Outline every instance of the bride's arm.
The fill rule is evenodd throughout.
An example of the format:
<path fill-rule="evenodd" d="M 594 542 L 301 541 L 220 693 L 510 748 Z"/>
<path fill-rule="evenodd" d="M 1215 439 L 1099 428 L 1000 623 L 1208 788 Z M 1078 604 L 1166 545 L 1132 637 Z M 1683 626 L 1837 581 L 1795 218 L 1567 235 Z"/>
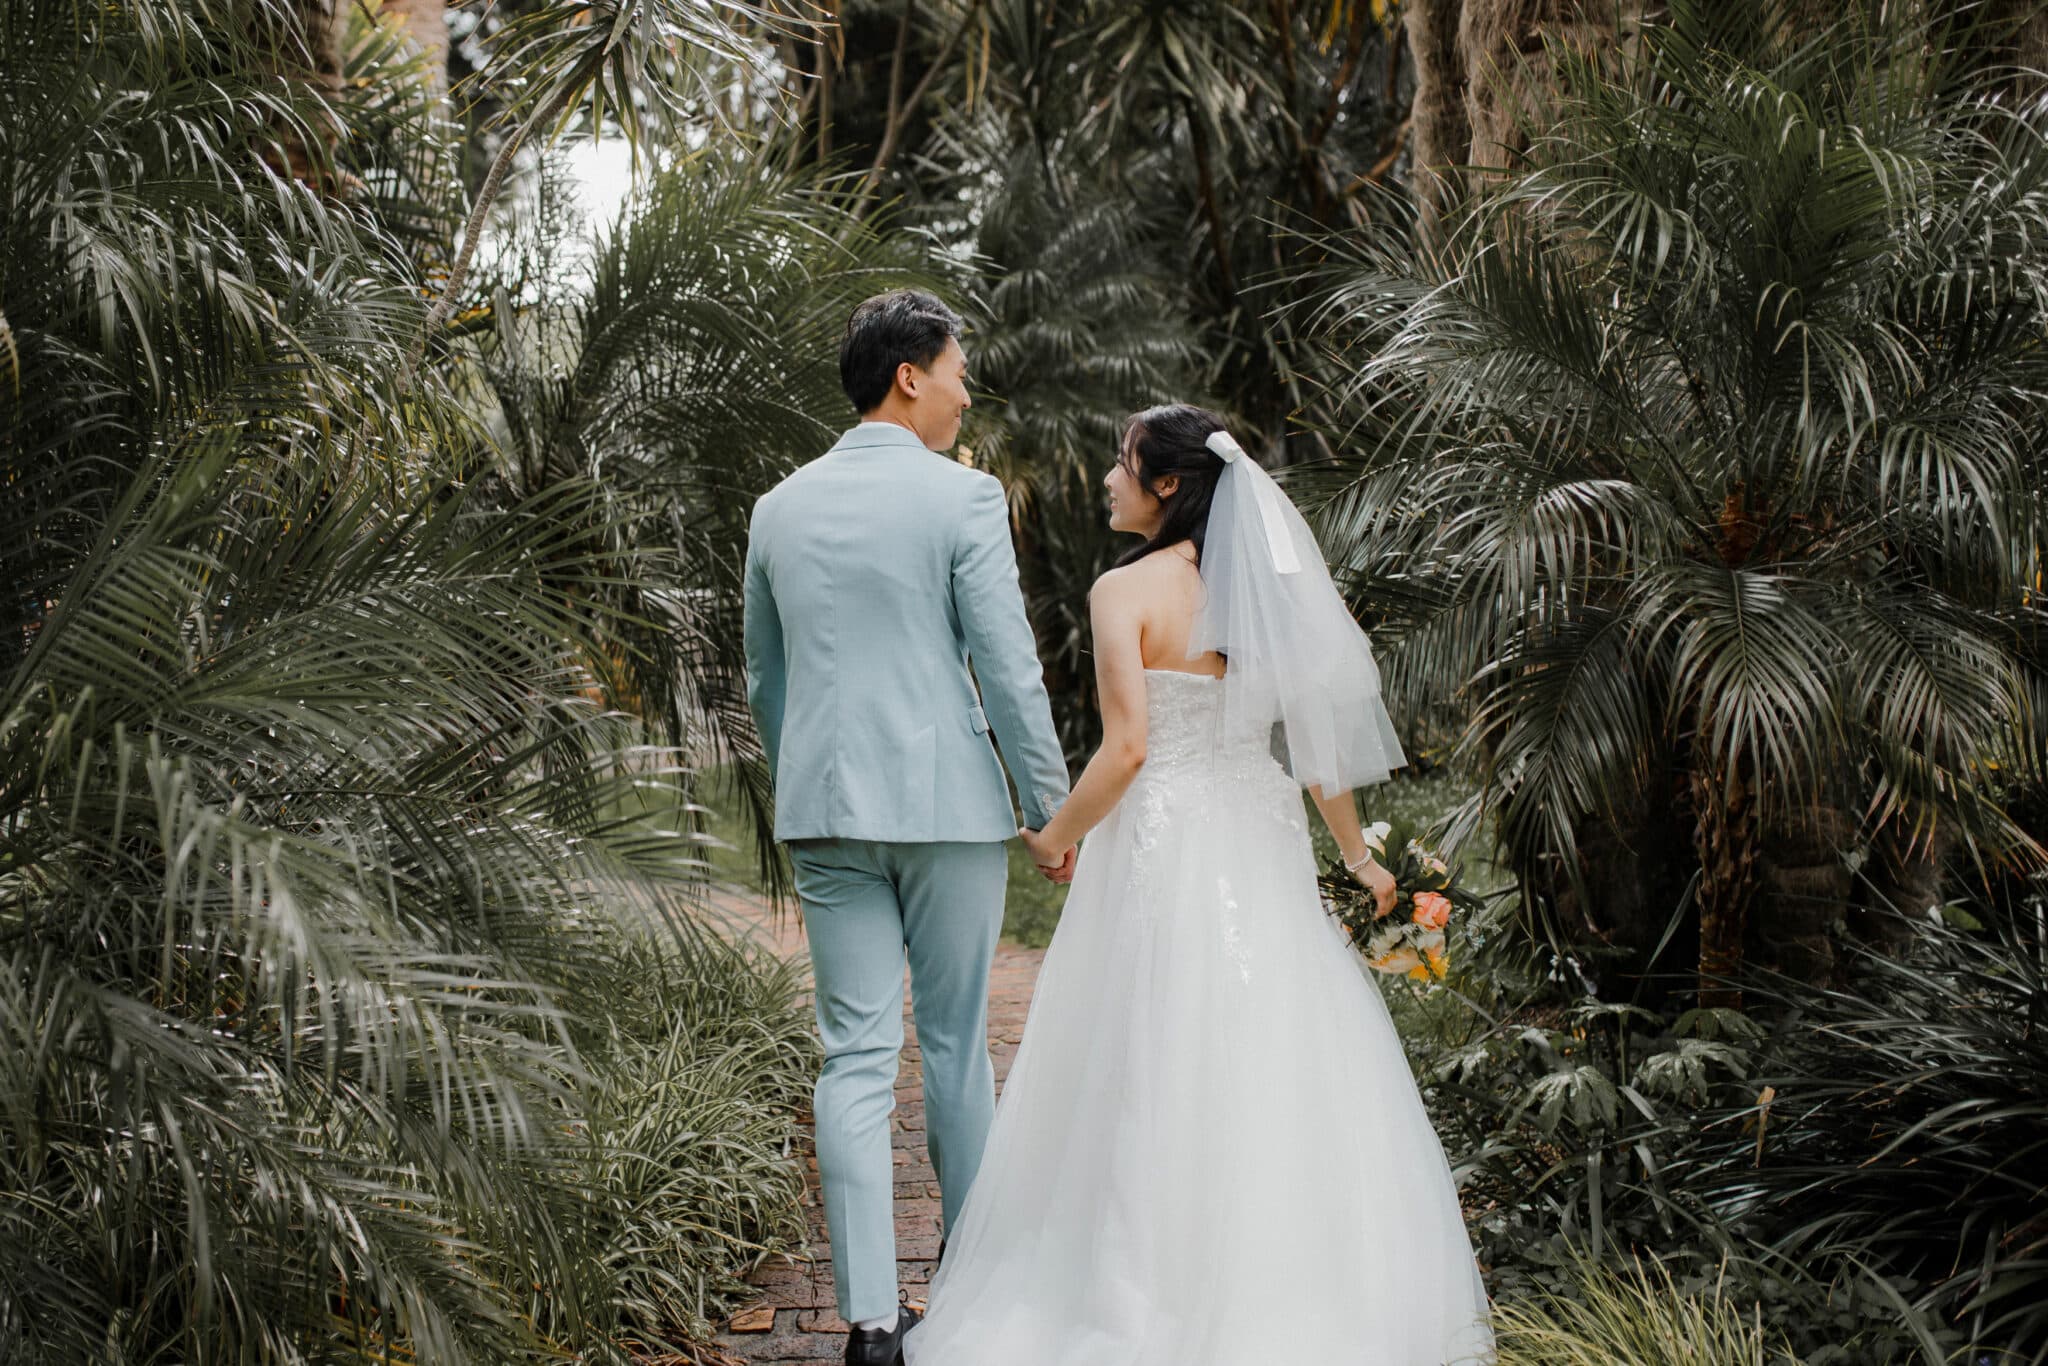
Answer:
<path fill-rule="evenodd" d="M 1314 801 L 1347 866 L 1361 866 L 1372 855 L 1365 841 L 1352 790 L 1326 795 L 1320 787 L 1311 785 L 1307 790 Z"/>
<path fill-rule="evenodd" d="M 1144 763 L 1147 737 L 1145 681 L 1140 639 L 1141 618 L 1132 584 L 1113 571 L 1099 579 L 1090 594 L 1091 622 L 1104 738 L 1068 798 L 1037 838 L 1044 847 L 1059 853 L 1072 847 L 1116 806 Z"/>
<path fill-rule="evenodd" d="M 1352 790 L 1326 795 L 1320 787 L 1311 785 L 1308 790 L 1339 849 L 1347 868 L 1376 897 L 1380 915 L 1392 909 L 1398 890 L 1392 874 L 1374 860 L 1370 848 L 1366 845 Z"/>

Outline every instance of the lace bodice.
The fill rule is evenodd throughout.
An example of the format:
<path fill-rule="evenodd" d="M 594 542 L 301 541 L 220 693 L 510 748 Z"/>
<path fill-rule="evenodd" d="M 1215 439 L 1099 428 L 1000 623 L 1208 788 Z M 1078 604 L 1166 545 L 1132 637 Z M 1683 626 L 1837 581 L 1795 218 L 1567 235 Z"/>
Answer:
<path fill-rule="evenodd" d="M 1292 779 L 1273 757 L 1270 727 L 1242 727 L 1226 732 L 1223 680 L 1185 672 L 1146 669 L 1147 723 L 1146 760 L 1132 791 L 1141 804 L 1157 808 L 1169 789 L 1175 797 L 1201 799 L 1229 796 L 1235 801 L 1261 797 L 1279 802 L 1283 811 L 1299 810 L 1298 792 Z"/>

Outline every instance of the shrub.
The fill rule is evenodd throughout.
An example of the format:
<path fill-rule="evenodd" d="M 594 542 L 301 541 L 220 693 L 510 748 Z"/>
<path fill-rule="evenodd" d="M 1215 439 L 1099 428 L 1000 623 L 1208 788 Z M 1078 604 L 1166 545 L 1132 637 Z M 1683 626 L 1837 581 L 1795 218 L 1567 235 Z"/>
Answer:
<path fill-rule="evenodd" d="M 1753 1305 L 1745 1308 L 1720 1279 L 1697 1283 L 1681 1280 L 1660 1262 L 1637 1259 L 1620 1269 L 1589 1260 L 1573 1263 L 1570 1292 L 1546 1292 L 1495 1306 L 1498 1366 L 1776 1366 L 1797 1361 L 1784 1341 L 1766 1329 Z"/>

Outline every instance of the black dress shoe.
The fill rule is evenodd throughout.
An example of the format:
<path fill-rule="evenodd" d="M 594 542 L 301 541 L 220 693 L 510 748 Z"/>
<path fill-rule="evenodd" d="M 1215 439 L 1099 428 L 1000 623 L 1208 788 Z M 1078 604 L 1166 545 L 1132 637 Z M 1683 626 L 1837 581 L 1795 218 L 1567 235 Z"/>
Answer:
<path fill-rule="evenodd" d="M 898 1366 L 902 1361 L 902 1340 L 923 1316 L 913 1308 L 905 1305 L 899 1307 L 898 1321 L 893 1328 L 877 1329 L 852 1328 L 849 1332 L 845 1359 L 849 1366 Z"/>

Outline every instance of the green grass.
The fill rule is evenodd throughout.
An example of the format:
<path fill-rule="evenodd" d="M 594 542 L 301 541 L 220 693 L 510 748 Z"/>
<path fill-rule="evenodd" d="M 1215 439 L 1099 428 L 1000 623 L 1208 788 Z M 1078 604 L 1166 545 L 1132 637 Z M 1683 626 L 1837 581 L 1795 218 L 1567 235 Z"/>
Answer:
<path fill-rule="evenodd" d="M 1006 846 L 1009 868 L 1003 935 L 1024 947 L 1041 948 L 1049 944 L 1063 908 L 1069 888 L 1051 883 L 1043 877 L 1020 841 L 1012 841 Z"/>

